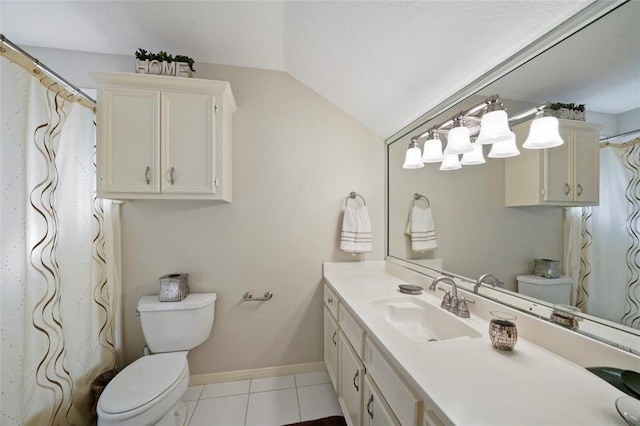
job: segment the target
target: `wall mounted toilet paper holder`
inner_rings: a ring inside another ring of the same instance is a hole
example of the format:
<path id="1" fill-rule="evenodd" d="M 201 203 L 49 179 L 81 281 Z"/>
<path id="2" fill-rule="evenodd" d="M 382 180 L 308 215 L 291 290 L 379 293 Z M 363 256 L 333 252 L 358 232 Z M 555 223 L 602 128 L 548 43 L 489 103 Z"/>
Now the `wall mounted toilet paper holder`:
<path id="1" fill-rule="evenodd" d="M 254 297 L 251 292 L 245 292 L 243 296 L 243 300 L 246 301 L 266 301 L 270 300 L 273 296 L 273 293 L 270 291 L 266 291 L 268 292 L 265 292 L 263 297 Z"/>

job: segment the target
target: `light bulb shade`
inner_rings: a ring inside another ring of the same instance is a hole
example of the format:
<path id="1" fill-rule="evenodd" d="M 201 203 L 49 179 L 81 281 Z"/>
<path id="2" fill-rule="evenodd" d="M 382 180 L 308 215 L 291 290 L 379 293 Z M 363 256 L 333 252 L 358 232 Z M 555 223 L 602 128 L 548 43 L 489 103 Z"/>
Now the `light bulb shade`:
<path id="1" fill-rule="evenodd" d="M 460 169 L 462 167 L 459 162 L 458 154 L 445 154 L 441 165 L 439 169 L 439 170 L 443 171 Z"/>
<path id="2" fill-rule="evenodd" d="M 539 149 L 550 148 L 562 145 L 564 142 L 559 133 L 559 123 L 557 118 L 549 116 L 535 119 L 531 124 L 529 134 L 523 145 L 523 148 L 530 149 Z"/>
<path id="3" fill-rule="evenodd" d="M 517 147 L 515 133 L 511 132 L 512 137 L 508 140 L 501 142 L 494 143 L 491 150 L 488 155 L 488 157 L 493 158 L 504 158 L 518 156 L 520 152 Z"/>
<path id="4" fill-rule="evenodd" d="M 506 141 L 510 139 L 512 133 L 509 127 L 507 113 L 503 110 L 497 110 L 484 114 L 481 120 L 481 128 L 476 142 L 480 144 L 491 144 Z"/>
<path id="5" fill-rule="evenodd" d="M 432 139 L 427 140 L 424 145 L 422 159 L 422 163 L 429 163 L 442 162 L 444 158 L 442 150 L 442 142 L 437 136 Z"/>
<path id="6" fill-rule="evenodd" d="M 422 157 L 420 149 L 416 147 L 412 147 L 407 150 L 404 165 L 403 163 L 403 168 L 408 169 L 413 169 L 420 168 L 424 167 L 424 163 L 422 161 Z"/>
<path id="7" fill-rule="evenodd" d="M 468 153 L 465 153 L 460 161 L 460 165 L 475 165 L 487 163 L 486 162 L 483 155 L 483 148 L 481 144 L 476 142 L 472 143 L 473 151 Z"/>
<path id="8" fill-rule="evenodd" d="M 450 154 L 462 154 L 473 151 L 470 140 L 470 130 L 466 127 L 462 126 L 460 127 L 455 127 L 450 130 L 448 134 L 448 142 L 444 152 L 445 155 Z"/>

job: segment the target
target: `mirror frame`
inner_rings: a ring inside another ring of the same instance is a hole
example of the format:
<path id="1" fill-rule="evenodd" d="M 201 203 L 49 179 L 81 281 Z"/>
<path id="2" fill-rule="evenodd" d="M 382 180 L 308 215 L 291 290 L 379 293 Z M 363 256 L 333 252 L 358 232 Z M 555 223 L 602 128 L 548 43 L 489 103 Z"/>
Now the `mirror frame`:
<path id="1" fill-rule="evenodd" d="M 437 270 L 390 254 L 389 218 L 390 214 L 389 153 L 391 145 L 451 108 L 464 101 L 478 92 L 566 39 L 630 0 L 615 0 L 611 1 L 595 1 L 570 18 L 519 51 L 433 107 L 426 113 L 386 139 L 386 169 L 385 208 L 386 260 L 432 278 L 442 275 L 454 277 L 466 291 L 473 291 L 475 280 L 448 271 Z M 640 330 L 637 335 L 626 326 L 586 314 L 577 314 L 584 326 L 574 331 L 636 355 L 640 355 L 639 349 L 634 349 L 633 342 L 640 337 Z M 506 305 L 522 312 L 548 321 L 553 311 L 553 306 L 549 303 L 544 302 L 507 290 L 482 286 L 478 291 L 478 295 Z"/>

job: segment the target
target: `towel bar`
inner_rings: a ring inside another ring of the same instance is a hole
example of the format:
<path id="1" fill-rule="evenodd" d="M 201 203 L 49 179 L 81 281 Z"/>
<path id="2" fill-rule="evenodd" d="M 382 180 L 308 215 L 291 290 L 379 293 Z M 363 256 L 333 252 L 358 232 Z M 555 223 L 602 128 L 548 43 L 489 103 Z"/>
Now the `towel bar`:
<path id="1" fill-rule="evenodd" d="M 270 291 L 266 291 L 268 292 L 265 292 L 263 297 L 254 297 L 251 292 L 248 292 L 244 293 L 243 298 L 244 301 L 266 301 L 270 300 L 273 296 L 273 293 Z"/>
<path id="2" fill-rule="evenodd" d="M 366 205 L 366 201 L 363 196 L 353 191 L 351 192 L 350 192 L 349 196 L 346 197 L 344 203 L 346 208 L 349 198 L 350 199 L 355 199 L 358 197 L 362 200 L 362 204 L 365 205 Z"/>
<path id="3" fill-rule="evenodd" d="M 424 199 L 427 207 L 430 207 L 430 201 L 427 197 L 423 195 L 418 193 L 414 193 L 413 198 L 412 205 L 417 201 L 421 199 Z"/>

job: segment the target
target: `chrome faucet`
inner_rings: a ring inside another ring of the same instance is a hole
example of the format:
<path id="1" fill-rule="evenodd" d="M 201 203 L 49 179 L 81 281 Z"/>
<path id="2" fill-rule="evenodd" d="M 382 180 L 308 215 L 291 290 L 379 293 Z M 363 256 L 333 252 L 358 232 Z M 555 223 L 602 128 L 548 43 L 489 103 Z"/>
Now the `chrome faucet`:
<path id="1" fill-rule="evenodd" d="M 458 297 L 457 286 L 455 282 L 452 278 L 445 276 L 441 276 L 434 279 L 429 287 L 429 290 L 435 292 L 436 288 L 437 288 L 446 292 L 441 304 L 441 307 L 458 316 L 464 318 L 469 318 L 470 314 L 468 309 L 467 302 L 471 303 L 475 303 L 475 301 L 464 297 Z M 452 289 L 451 294 L 440 287 L 436 287 L 439 282 L 444 282 L 450 285 Z"/>
<path id="2" fill-rule="evenodd" d="M 478 294 L 478 290 L 482 283 L 487 281 L 485 280 L 490 279 L 492 279 L 490 283 L 492 287 L 501 286 L 505 285 L 503 284 L 505 283 L 499 280 L 494 276 L 490 274 L 485 274 L 481 276 L 480 276 L 475 285 L 473 290 L 474 294 Z"/>
<path id="3" fill-rule="evenodd" d="M 457 307 L 458 303 L 457 286 L 452 278 L 445 276 L 440 276 L 433 280 L 429 287 L 429 290 L 435 292 L 439 282 L 443 282 L 448 284 L 452 287 L 451 294 L 447 291 L 445 295 L 441 304 L 441 307 L 457 315 L 458 308 Z"/>

